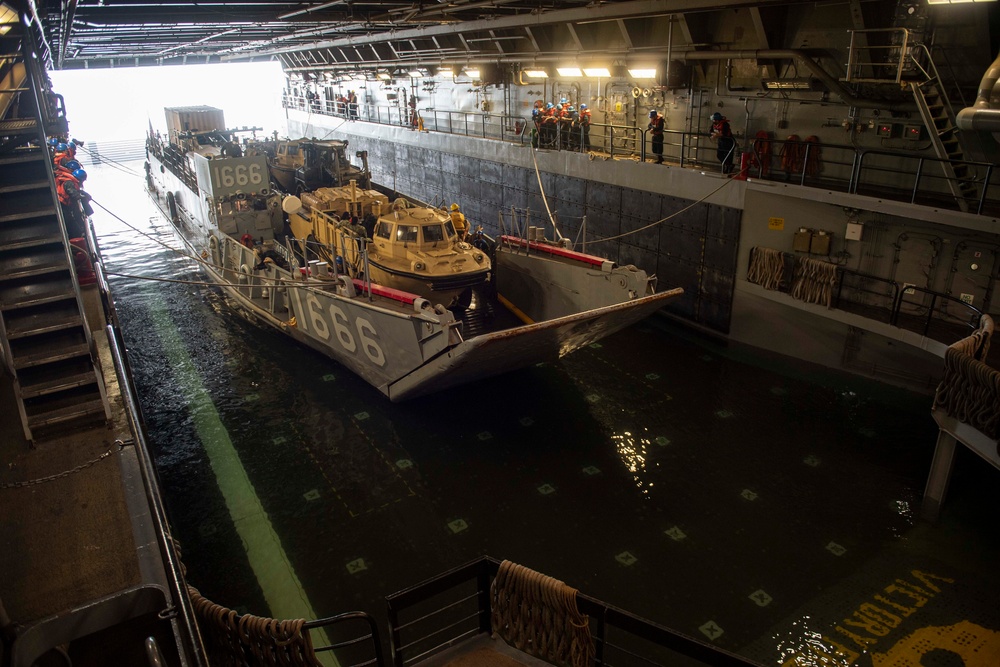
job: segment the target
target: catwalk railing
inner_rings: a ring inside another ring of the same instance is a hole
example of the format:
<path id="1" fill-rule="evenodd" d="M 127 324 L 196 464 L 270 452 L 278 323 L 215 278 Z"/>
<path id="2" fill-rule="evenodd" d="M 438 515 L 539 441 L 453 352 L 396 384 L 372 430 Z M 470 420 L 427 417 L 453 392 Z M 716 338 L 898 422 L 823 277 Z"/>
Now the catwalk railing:
<path id="1" fill-rule="evenodd" d="M 962 197 L 966 211 L 982 215 L 1000 216 L 1000 176 L 991 163 L 963 160 L 944 160 L 925 153 L 923 143 L 899 138 L 883 138 L 906 148 L 902 149 L 870 149 L 850 144 L 825 144 L 791 135 L 783 140 L 767 136 L 750 139 L 738 137 L 732 173 L 754 179 L 779 181 L 957 211 L 963 209 L 948 181 L 959 181 L 970 194 Z M 512 115 L 428 109 L 414 110 L 402 106 L 344 105 L 286 96 L 285 107 L 350 120 L 417 128 L 419 116 L 424 130 L 530 145 L 543 149 L 588 153 L 644 161 L 654 160 L 649 132 L 643 128 L 592 122 L 587 128 L 557 123 L 554 128 L 536 127 L 529 119 Z M 663 158 L 667 164 L 716 171 L 721 169 L 714 144 L 705 133 L 666 129 L 664 133 Z M 954 172 L 970 174 L 962 178 L 945 176 Z"/>
<path id="2" fill-rule="evenodd" d="M 461 642 L 492 631 L 491 616 L 492 612 L 491 585 L 500 567 L 500 561 L 487 557 L 483 557 L 387 597 L 393 667 L 416 665 Z M 578 592 L 575 603 L 579 612 L 588 616 L 595 650 L 590 664 L 595 666 L 628 665 L 711 665 L 715 667 L 760 667 L 755 662 L 657 624 Z"/>

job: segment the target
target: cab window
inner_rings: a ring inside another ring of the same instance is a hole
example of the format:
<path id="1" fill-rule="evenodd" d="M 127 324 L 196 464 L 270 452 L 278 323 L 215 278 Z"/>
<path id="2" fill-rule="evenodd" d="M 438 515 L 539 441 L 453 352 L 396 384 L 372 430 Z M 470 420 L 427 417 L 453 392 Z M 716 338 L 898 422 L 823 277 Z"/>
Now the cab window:
<path id="1" fill-rule="evenodd" d="M 381 238 L 390 239 L 392 234 L 392 224 L 384 221 L 380 221 L 378 227 L 376 231 L 376 236 Z"/>
<path id="2" fill-rule="evenodd" d="M 396 242 L 417 242 L 418 228 L 417 226 L 403 225 L 397 225 L 396 234 Z"/>
<path id="3" fill-rule="evenodd" d="M 446 235 L 449 237 L 456 236 L 456 232 L 453 224 L 450 219 L 446 221 L 444 226 Z"/>
<path id="4" fill-rule="evenodd" d="M 288 146 L 287 149 L 287 154 L 290 156 L 294 156 L 298 154 L 298 146 Z"/>
<path id="5" fill-rule="evenodd" d="M 440 225 L 424 226 L 423 229 L 423 234 L 424 242 L 430 243 L 433 242 L 443 241 L 445 239 L 443 229 Z"/>

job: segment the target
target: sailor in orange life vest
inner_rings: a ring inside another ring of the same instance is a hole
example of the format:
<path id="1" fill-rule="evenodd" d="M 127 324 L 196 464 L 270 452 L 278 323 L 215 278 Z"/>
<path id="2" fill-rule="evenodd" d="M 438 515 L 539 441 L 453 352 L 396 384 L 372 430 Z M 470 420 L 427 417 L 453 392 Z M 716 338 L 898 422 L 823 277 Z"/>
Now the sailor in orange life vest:
<path id="1" fill-rule="evenodd" d="M 727 174 L 732 172 L 735 149 L 735 143 L 728 119 L 724 117 L 721 113 L 715 112 L 711 117 L 713 124 L 710 136 L 711 139 L 717 142 L 717 157 L 722 165 L 722 173 Z"/>
<path id="2" fill-rule="evenodd" d="M 65 170 L 57 172 L 56 179 L 57 193 L 63 212 L 69 238 L 78 238 L 84 236 L 85 228 L 84 210 L 88 216 L 94 212 L 89 203 L 90 195 L 82 190 L 82 183 L 87 179 L 87 173 L 80 167 L 71 172 Z"/>
<path id="3" fill-rule="evenodd" d="M 465 216 L 460 212 L 460 208 L 457 203 L 453 203 L 450 208 L 451 211 L 450 216 L 460 241 L 465 241 L 467 230 L 467 225 Z"/>
<path id="4" fill-rule="evenodd" d="M 656 164 L 663 164 L 664 128 L 664 117 L 655 110 L 650 110 L 649 115 L 650 121 L 647 128 L 651 133 L 652 151 L 656 158 Z"/>

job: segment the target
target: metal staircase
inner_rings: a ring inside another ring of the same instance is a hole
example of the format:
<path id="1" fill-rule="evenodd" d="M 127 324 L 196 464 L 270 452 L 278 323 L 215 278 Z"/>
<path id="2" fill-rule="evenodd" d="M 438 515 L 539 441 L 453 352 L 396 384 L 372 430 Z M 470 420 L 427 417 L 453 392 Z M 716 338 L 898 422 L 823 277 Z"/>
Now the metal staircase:
<path id="1" fill-rule="evenodd" d="M 58 426 L 69 426 L 111 417 L 95 345 L 85 318 L 81 294 L 56 192 L 52 161 L 46 142 L 46 134 L 63 134 L 67 129 L 60 99 L 48 90 L 47 81 L 36 60 L 23 55 L 34 52 L 31 18 L 3 15 L 0 22 L 0 80 L 9 81 L 4 75 L 20 65 L 27 74 L 15 89 L 0 89 L 0 95 L 10 95 L 7 114 L 0 118 L 0 336 L 4 365 L 11 377 L 26 438 L 31 442 Z"/>
<path id="2" fill-rule="evenodd" d="M 922 44 L 911 56 L 925 76 L 923 81 L 909 83 L 923 123 L 928 131 L 936 156 L 941 159 L 941 163 L 947 183 L 960 208 L 964 212 L 969 211 L 969 203 L 977 201 L 979 196 L 979 189 L 975 182 L 975 176 L 967 162 L 956 121 L 955 112 L 946 94 L 939 75 L 928 50 Z M 924 65 L 918 63 L 915 56 L 920 53 L 925 54 Z"/>

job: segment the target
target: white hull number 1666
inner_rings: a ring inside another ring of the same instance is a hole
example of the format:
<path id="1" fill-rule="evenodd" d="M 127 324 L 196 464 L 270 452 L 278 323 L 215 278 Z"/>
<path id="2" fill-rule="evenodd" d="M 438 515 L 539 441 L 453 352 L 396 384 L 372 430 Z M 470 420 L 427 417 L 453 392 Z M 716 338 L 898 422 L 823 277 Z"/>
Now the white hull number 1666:
<path id="1" fill-rule="evenodd" d="M 329 303 L 328 313 L 324 312 L 322 304 L 314 294 L 305 293 L 305 308 L 301 308 L 299 290 L 290 290 L 295 293 L 296 309 L 300 314 L 299 327 L 304 331 L 329 343 L 332 334 L 343 348 L 350 353 L 355 353 L 359 347 L 371 362 L 379 366 L 384 366 L 386 362 L 385 354 L 377 342 L 378 334 L 370 321 L 361 317 L 356 318 L 355 323 L 356 336 L 349 326 L 350 321 L 342 309 L 335 303 Z"/>

